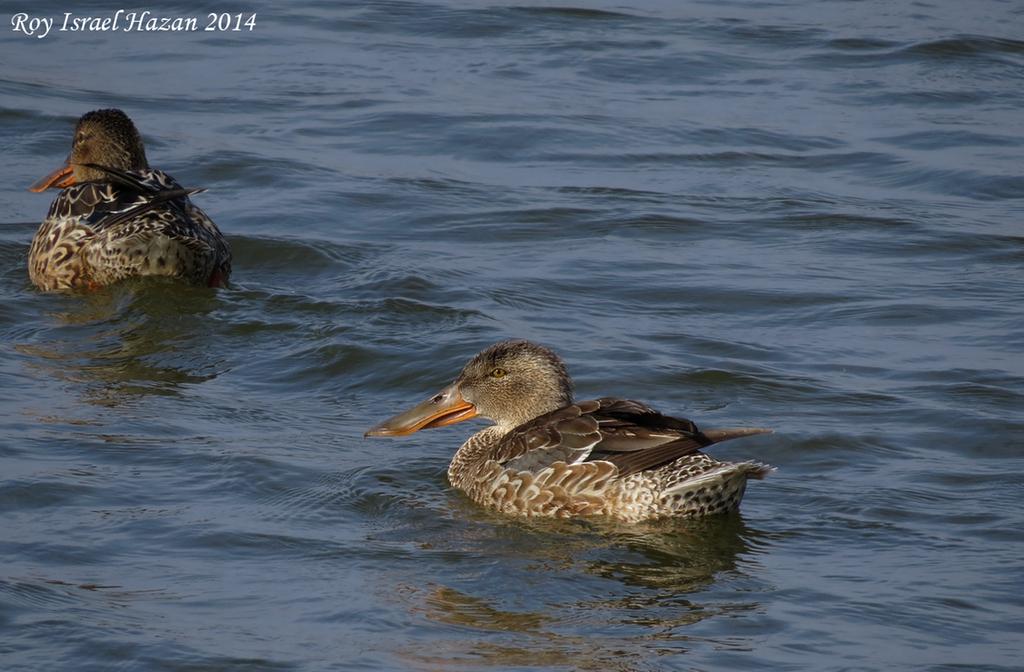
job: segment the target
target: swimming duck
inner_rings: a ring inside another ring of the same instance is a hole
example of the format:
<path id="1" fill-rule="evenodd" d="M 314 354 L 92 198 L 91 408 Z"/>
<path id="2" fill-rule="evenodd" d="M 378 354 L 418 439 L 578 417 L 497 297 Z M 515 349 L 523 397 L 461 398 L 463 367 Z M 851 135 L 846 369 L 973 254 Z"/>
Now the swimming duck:
<path id="1" fill-rule="evenodd" d="M 479 353 L 467 363 L 454 382 L 424 402 L 373 427 L 365 436 L 398 436 L 460 422 L 479 416 L 495 423 L 474 434 L 457 450 L 448 470 L 449 481 L 476 502 L 504 513 L 525 516 L 565 517 L 603 515 L 629 522 L 668 517 L 695 517 L 737 509 L 749 478 L 762 478 L 774 469 L 756 462 L 723 463 L 704 454 L 701 449 L 723 440 L 771 432 L 762 428 L 701 430 L 690 420 L 666 416 L 638 402 L 612 397 L 573 402 L 572 382 L 561 359 L 549 349 L 525 340 L 502 341 Z"/>
<path id="2" fill-rule="evenodd" d="M 225 286 L 231 273 L 231 253 L 227 242 L 211 219 L 187 198 L 202 189 L 184 189 L 168 174 L 149 167 L 141 137 L 130 118 L 119 109 L 101 109 L 84 114 L 77 123 L 72 148 L 65 165 L 33 184 L 29 190 L 40 192 L 52 187 L 62 189 L 34 237 L 29 251 L 28 266 L 31 281 L 43 290 L 101 287 L 133 276 L 170 276 L 198 285 Z"/>

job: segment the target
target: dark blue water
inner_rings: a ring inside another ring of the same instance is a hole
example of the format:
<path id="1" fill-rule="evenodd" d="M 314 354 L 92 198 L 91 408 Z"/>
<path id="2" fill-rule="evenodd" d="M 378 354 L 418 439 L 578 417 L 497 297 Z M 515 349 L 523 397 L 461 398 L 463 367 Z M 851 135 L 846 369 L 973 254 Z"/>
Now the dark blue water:
<path id="1" fill-rule="evenodd" d="M 5 10 L 0 19 L 0 663 L 3 670 L 930 670 L 1016 670 L 1024 653 L 1024 163 L 1024 8 L 1013 2 L 667 2 L 510 5 L 496 2 L 311 4 L 299 10 L 257 0 L 228 10 L 257 14 L 255 31 L 234 33 L 57 33 L 38 40 L 9 30 L 15 10 L 60 19 L 65 11 L 106 16 L 122 6 L 98 2 L 87 10 L 51 2 Z M 473 427 L 440 428 L 399 441 L 363 440 L 367 427 L 439 388 L 481 347 L 513 335 L 541 341 L 565 356 L 582 399 L 609 394 L 635 398 L 708 426 L 769 425 L 777 432 L 716 447 L 720 459 L 759 459 L 779 470 L 749 487 L 740 515 L 641 526 L 508 520 L 483 511 L 447 486 L 446 462 Z M 44 295 L 30 287 L 24 263 L 28 244 L 51 198 L 24 189 L 64 159 L 77 116 L 110 105 L 126 109 L 143 133 L 151 163 L 208 192 L 194 197 L 227 234 L 236 255 L 233 287 L 222 291 L 133 282 L 86 295 Z M 214 4 L 171 3 L 156 13 L 204 18 Z"/>

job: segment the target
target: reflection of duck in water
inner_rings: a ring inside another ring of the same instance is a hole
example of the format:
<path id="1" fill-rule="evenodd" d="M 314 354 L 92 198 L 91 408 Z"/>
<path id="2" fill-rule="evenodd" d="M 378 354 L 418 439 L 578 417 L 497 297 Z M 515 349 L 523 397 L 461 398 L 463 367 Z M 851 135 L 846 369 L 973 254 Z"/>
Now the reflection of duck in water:
<path id="1" fill-rule="evenodd" d="M 740 513 L 687 520 L 675 518 L 629 524 L 602 518 L 564 520 L 531 518 L 497 520 L 476 506 L 476 521 L 487 521 L 486 526 L 438 523 L 448 534 L 431 534 L 433 559 L 463 555 L 501 556 L 501 581 L 475 581 L 475 577 L 455 576 L 403 586 L 391 593 L 417 617 L 424 617 L 448 633 L 442 647 L 409 646 L 404 655 L 431 668 L 458 667 L 471 659 L 475 670 L 493 667 L 560 668 L 583 670 L 649 670 L 653 645 L 685 642 L 684 653 L 694 641 L 728 630 L 732 646 L 754 646 L 756 642 L 729 625 L 738 615 L 762 612 L 760 591 L 750 589 L 757 584 L 756 556 L 771 552 L 768 535 L 745 525 Z M 407 530 L 409 540 L 422 540 L 423 529 Z M 692 626 L 708 621 L 707 628 L 694 631 Z M 509 585 L 529 587 L 518 591 L 506 590 Z"/>
<path id="2" fill-rule="evenodd" d="M 119 109 L 107 109 L 86 113 L 78 121 L 71 151 L 66 164 L 33 185 L 31 191 L 62 188 L 31 243 L 28 264 L 31 281 L 43 290 L 101 287 L 126 278 L 145 276 L 168 276 L 199 285 L 226 286 L 231 270 L 229 246 L 216 226 L 203 211 L 193 205 L 187 196 L 200 190 L 184 190 L 167 173 L 149 168 L 142 140 L 132 121 Z"/>
<path id="3" fill-rule="evenodd" d="M 448 473 L 451 483 L 480 503 L 506 513 L 533 516 L 607 515 L 629 522 L 666 517 L 693 517 L 733 510 L 740 504 L 748 477 L 763 478 L 772 468 L 755 462 L 725 463 L 703 454 L 700 449 L 720 441 L 771 431 L 757 428 L 700 431 L 692 421 L 665 416 L 635 401 L 607 398 L 573 403 L 569 376 L 563 363 L 550 349 L 525 341 L 503 341 L 473 357 L 453 383 L 423 403 L 370 429 L 366 436 L 395 436 L 456 423 L 479 415 L 496 422 L 469 438 L 454 455 Z"/>
<path id="4" fill-rule="evenodd" d="M 216 293 L 209 291 L 182 291 L 182 286 L 172 282 L 134 282 L 128 281 L 101 291 L 83 293 L 72 300 L 57 302 L 46 314 L 49 327 L 41 330 L 30 339 L 14 343 L 12 347 L 25 356 L 24 364 L 37 378 L 44 377 L 67 382 L 63 389 L 84 403 L 112 407 L 131 406 L 148 395 L 177 396 L 186 394 L 186 388 L 217 377 L 229 364 L 209 344 L 219 331 L 219 322 L 210 315 L 221 306 Z M 50 416 L 61 406 L 43 402 L 38 412 Z M 74 404 L 65 408 L 68 413 L 78 413 L 82 407 Z"/>

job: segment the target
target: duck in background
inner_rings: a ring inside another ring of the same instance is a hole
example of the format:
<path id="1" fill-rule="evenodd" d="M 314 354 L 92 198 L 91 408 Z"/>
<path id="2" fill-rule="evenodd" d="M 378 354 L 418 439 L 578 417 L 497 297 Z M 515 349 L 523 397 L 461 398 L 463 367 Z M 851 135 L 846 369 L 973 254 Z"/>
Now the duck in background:
<path id="1" fill-rule="evenodd" d="M 30 190 L 40 192 L 50 188 L 62 188 L 33 239 L 28 256 L 29 277 L 42 290 L 97 288 L 128 278 L 147 276 L 169 276 L 192 284 L 216 287 L 226 286 L 231 272 L 231 254 L 229 245 L 214 222 L 188 198 L 203 189 L 184 189 L 168 174 L 149 167 L 142 139 L 131 119 L 119 109 L 102 109 L 83 114 L 76 125 L 72 148 L 65 165 L 33 184 Z"/>
<path id="2" fill-rule="evenodd" d="M 502 341 L 482 351 L 467 363 L 453 383 L 419 405 L 370 429 L 365 436 L 402 436 L 424 429 L 445 426 L 479 416 L 495 422 L 472 436 L 457 450 L 448 470 L 449 481 L 479 503 L 504 513 L 525 516 L 566 517 L 604 515 L 628 522 L 670 517 L 695 517 L 734 510 L 739 506 L 748 478 L 762 478 L 774 469 L 757 462 L 721 463 L 700 450 L 723 440 L 771 432 L 762 428 L 700 430 L 692 421 L 663 415 L 639 402 L 609 397 L 574 403 L 571 380 L 561 359 L 549 349 L 528 341 Z"/>

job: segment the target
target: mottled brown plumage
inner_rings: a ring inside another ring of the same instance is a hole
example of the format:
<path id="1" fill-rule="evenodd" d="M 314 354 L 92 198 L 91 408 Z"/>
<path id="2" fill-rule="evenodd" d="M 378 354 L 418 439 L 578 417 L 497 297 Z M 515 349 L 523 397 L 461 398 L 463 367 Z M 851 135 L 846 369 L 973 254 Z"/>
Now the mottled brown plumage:
<path id="1" fill-rule="evenodd" d="M 758 428 L 701 431 L 693 422 L 664 415 L 638 402 L 610 397 L 573 403 L 571 382 L 563 363 L 552 351 L 527 341 L 504 341 L 484 350 L 470 361 L 451 385 L 421 404 L 372 428 L 367 436 L 394 436 L 451 424 L 480 415 L 496 423 L 471 436 L 454 455 L 448 471 L 450 482 L 477 502 L 508 514 L 564 517 L 600 514 L 631 522 L 664 517 L 694 517 L 737 509 L 749 478 L 762 478 L 773 469 L 756 462 L 725 463 L 707 456 L 700 450 L 716 442 L 771 431 Z"/>
<path id="2" fill-rule="evenodd" d="M 136 276 L 169 276 L 197 285 L 226 286 L 231 270 L 230 248 L 217 227 L 202 210 L 192 204 L 188 195 L 202 190 L 184 189 L 164 172 L 149 168 L 142 140 L 132 121 L 119 109 L 91 111 L 80 118 L 66 165 L 33 184 L 32 191 L 62 188 L 31 243 L 28 260 L 29 277 L 38 288 L 49 290 L 98 287 Z"/>

